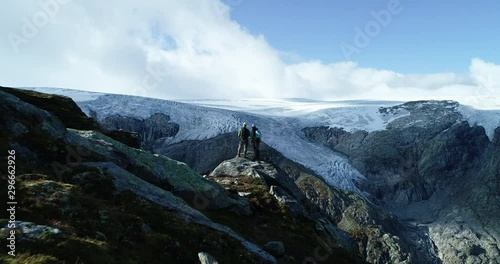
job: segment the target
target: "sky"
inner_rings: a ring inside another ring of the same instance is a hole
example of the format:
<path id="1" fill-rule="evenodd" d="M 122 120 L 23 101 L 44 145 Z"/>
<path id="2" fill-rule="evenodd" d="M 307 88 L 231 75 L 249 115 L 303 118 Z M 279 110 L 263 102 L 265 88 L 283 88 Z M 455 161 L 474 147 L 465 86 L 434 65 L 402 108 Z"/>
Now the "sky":
<path id="1" fill-rule="evenodd" d="M 0 11 L 0 85 L 19 87 L 56 87 L 145 96 L 168 99 L 301 98 L 328 100 L 399 100 L 450 99 L 479 108 L 500 109 L 500 17 L 498 13 L 500 2 L 491 0 L 464 1 L 396 0 L 329 0 L 279 0 L 107 0 L 49 0 L 27 1 L 5 0 Z"/>

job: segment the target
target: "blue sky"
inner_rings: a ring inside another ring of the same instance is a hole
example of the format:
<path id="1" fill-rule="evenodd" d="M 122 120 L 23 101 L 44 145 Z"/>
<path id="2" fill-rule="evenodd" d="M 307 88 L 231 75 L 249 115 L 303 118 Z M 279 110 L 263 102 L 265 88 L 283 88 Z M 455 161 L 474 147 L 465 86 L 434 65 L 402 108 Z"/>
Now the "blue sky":
<path id="1" fill-rule="evenodd" d="M 398 0 L 374 0 L 265 0 L 84 0 L 55 0 L 21 1 L 10 0 L 4 2 L 0 11 L 0 72 L 0 85 L 24 87 L 58 87 L 170 99 L 297 98 L 329 100 L 354 100 L 359 99 L 407 101 L 433 99 L 454 100 L 479 107 L 500 108 L 500 29 L 499 1 L 462 1 Z M 393 12 L 385 25 L 380 26 L 372 14 Z M 361 43 L 359 36 L 366 33 L 369 44 Z M 357 53 L 347 54 L 346 47 L 355 48 Z"/>
<path id="2" fill-rule="evenodd" d="M 471 59 L 477 57 L 496 63 L 500 63 L 500 2 L 483 0 L 475 1 L 460 1 L 399 0 L 403 12 L 392 16 L 389 24 L 381 29 L 380 34 L 372 39 L 370 45 L 350 58 L 362 66 L 389 69 L 404 73 L 464 72 L 468 70 Z M 377 1 L 369 0 L 350 1 L 346 0 L 313 0 L 309 1 L 297 0 L 282 1 L 272 0 L 229 0 L 225 2 L 232 6 L 231 17 L 253 34 L 263 34 L 274 48 L 296 54 L 307 60 L 320 60 L 325 63 L 330 63 L 345 60 L 340 48 L 340 42 L 353 43 L 356 27 L 362 29 L 371 21 L 375 20 L 371 14 L 372 11 L 386 10 L 390 0 Z"/>

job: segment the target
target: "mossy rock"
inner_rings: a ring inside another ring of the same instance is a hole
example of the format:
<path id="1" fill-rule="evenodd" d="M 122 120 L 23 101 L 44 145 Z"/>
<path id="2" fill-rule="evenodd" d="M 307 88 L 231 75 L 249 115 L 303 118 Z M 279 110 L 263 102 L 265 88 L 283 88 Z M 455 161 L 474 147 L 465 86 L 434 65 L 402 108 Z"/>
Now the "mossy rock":
<path id="1" fill-rule="evenodd" d="M 1 87 L 0 85 L 0 90 L 11 94 L 17 97 L 23 101 L 33 105 L 39 108 L 47 111 L 61 119 L 65 126 L 69 128 L 84 130 L 98 129 L 99 127 L 98 123 L 93 119 L 86 116 L 71 98 L 65 96 L 41 93 L 29 90 L 25 90 L 13 88 Z"/>
<path id="2" fill-rule="evenodd" d="M 190 204 L 194 204 L 197 197 L 201 195 L 206 198 L 208 202 L 206 206 L 209 208 L 218 209 L 241 205 L 238 201 L 228 197 L 226 191 L 218 185 L 205 179 L 199 174 L 190 168 L 185 164 L 160 155 L 153 154 L 140 150 L 131 148 L 100 133 L 95 131 L 70 130 L 67 140 L 69 144 L 77 146 L 84 149 L 88 149 L 91 153 L 88 157 L 84 157 L 86 161 L 98 162 L 105 161 L 110 161 L 136 175 L 144 180 L 171 192 L 180 197 Z"/>

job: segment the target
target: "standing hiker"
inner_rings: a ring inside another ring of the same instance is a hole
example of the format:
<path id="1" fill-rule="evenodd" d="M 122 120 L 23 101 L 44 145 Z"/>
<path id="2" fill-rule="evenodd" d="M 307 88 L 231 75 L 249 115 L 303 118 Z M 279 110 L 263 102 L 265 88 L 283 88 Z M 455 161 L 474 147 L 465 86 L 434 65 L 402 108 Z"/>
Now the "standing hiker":
<path id="1" fill-rule="evenodd" d="M 243 147 L 244 155 L 245 159 L 246 158 L 248 142 L 250 134 L 250 131 L 246 128 L 246 124 L 244 121 L 242 128 L 239 130 L 238 135 L 240 141 L 239 143 L 237 156 L 240 157 L 241 148 Z"/>
<path id="2" fill-rule="evenodd" d="M 261 139 L 261 134 L 257 127 L 256 128 L 255 124 L 252 124 L 252 131 L 250 136 L 251 138 L 252 145 L 254 152 L 254 160 L 256 160 L 260 159 L 260 150 L 259 150 Z"/>

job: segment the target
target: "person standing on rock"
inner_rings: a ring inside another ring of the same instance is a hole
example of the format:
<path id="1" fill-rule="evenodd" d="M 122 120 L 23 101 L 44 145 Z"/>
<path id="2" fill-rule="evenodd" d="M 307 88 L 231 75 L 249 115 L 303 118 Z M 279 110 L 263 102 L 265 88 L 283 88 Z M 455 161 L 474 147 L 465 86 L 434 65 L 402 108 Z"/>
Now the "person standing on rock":
<path id="1" fill-rule="evenodd" d="M 256 160 L 260 159 L 260 148 L 259 150 L 261 139 L 261 134 L 255 124 L 252 124 L 252 130 L 250 135 L 253 149 L 254 151 L 254 160 Z"/>
<path id="2" fill-rule="evenodd" d="M 246 124 L 244 121 L 242 128 L 239 130 L 238 135 L 239 139 L 240 139 L 237 156 L 240 157 L 240 154 L 242 147 L 244 152 L 244 157 L 246 158 L 248 142 L 250 135 L 250 131 L 246 128 Z"/>

